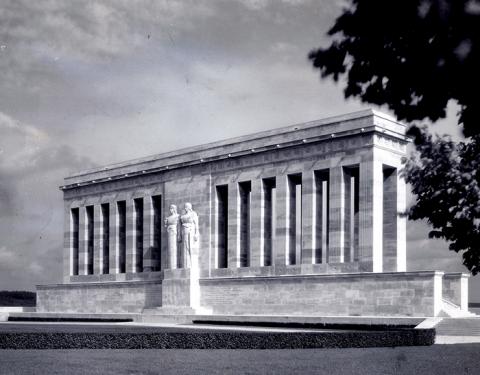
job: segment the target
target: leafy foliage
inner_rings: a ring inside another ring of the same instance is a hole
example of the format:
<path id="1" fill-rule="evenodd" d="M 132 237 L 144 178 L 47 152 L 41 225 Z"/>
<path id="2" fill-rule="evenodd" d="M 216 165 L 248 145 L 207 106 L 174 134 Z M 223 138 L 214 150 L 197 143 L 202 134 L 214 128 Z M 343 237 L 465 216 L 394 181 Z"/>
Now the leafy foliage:
<path id="1" fill-rule="evenodd" d="M 478 122 L 480 115 L 477 90 L 480 86 L 479 73 L 479 52 L 480 0 L 412 0 L 396 1 L 374 0 L 352 0 L 351 9 L 346 9 L 328 33 L 335 39 L 330 46 L 312 51 L 309 56 L 314 66 L 320 69 L 322 77 L 330 76 L 336 81 L 344 74 L 347 79 L 345 97 L 359 97 L 362 101 L 379 105 L 387 104 L 400 120 L 413 121 L 427 118 L 434 121 L 445 117 L 447 104 L 450 99 L 456 100 L 460 106 L 460 120 L 466 137 L 480 133 Z"/>
<path id="2" fill-rule="evenodd" d="M 456 252 L 463 251 L 463 263 L 474 275 L 480 272 L 480 157 L 480 136 L 475 136 L 468 142 L 462 142 L 456 143 L 447 137 L 432 137 L 425 128 L 412 127 L 408 133 L 414 137 L 416 151 L 405 162 L 403 173 L 407 183 L 411 184 L 413 193 L 417 196 L 416 204 L 409 209 L 409 218 L 414 220 L 426 219 L 434 229 L 428 235 L 432 238 L 442 238 L 450 242 L 449 248 Z"/>

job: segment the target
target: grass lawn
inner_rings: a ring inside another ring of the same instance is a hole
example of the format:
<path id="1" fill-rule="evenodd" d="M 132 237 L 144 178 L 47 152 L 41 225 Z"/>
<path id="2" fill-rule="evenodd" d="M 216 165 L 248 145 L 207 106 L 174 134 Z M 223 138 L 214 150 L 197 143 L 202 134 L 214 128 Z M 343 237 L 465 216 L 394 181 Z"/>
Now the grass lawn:
<path id="1" fill-rule="evenodd" d="M 297 350 L 0 350 L 0 374 L 210 374 L 327 374 L 332 375 L 343 374 L 478 374 L 480 363 L 480 344 L 460 344 L 456 345 L 437 345 L 426 347 L 371 348 L 363 349 L 319 349 Z"/>

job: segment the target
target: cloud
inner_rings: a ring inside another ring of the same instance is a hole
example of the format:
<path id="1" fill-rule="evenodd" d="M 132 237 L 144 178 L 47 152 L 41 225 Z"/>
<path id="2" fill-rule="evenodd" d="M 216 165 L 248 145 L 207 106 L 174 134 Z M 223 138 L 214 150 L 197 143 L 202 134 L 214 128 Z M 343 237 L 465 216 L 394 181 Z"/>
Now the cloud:
<path id="1" fill-rule="evenodd" d="M 0 70 L 2 75 L 0 89 L 21 89 L 37 96 L 50 87 L 62 84 L 62 80 L 68 80 L 69 67 L 90 64 L 107 64 L 122 58 L 140 53 L 150 48 L 170 44 L 184 32 L 194 28 L 198 20 L 204 21 L 208 18 L 214 16 L 214 9 L 208 2 L 199 4 L 192 0 L 153 0 L 81 1 L 67 2 L 59 0 L 40 1 L 18 0 L 7 0 L 2 2 L 2 10 L 0 14 Z"/>
<path id="2" fill-rule="evenodd" d="M 87 168 L 95 164 L 87 157 L 76 154 L 71 147 L 60 142 L 35 126 L 23 123 L 7 114 L 0 112 L 0 190 L 0 284 L 7 289 L 30 288 L 40 281 L 51 282 L 61 274 L 63 212 L 61 192 L 56 188 L 62 184 L 63 177 L 75 170 Z"/>
<path id="3" fill-rule="evenodd" d="M 52 190 L 62 184 L 63 177 L 67 174 L 77 170 L 91 167 L 96 164 L 88 157 L 77 154 L 70 146 L 50 137 L 47 133 L 31 125 L 23 123 L 0 111 L 0 132 L 2 136 L 0 140 L 0 218 L 12 215 L 16 217 L 28 214 L 35 216 L 31 208 L 52 203 L 49 199 L 39 202 L 39 197 L 49 197 Z"/>
<path id="4" fill-rule="evenodd" d="M 15 261 L 15 254 L 4 246 L 3 246 L 1 247 L 0 248 L 0 264 L 5 267 L 8 268 L 12 266 Z"/>
<path id="5" fill-rule="evenodd" d="M 190 29 L 194 26 L 188 22 L 183 22 L 186 18 L 207 17 L 214 15 L 209 3 L 198 4 L 194 1 L 182 0 L 152 0 L 84 1 L 66 2 L 58 0 L 52 1 L 33 2 L 26 0 L 3 1 L 0 22 L 3 26 L 0 33 L 2 44 L 6 46 L 6 50 L 27 47 L 36 52 L 38 57 L 55 60 L 63 58 L 76 59 L 85 59 L 110 57 L 119 54 L 129 54 L 131 50 L 150 39 L 149 28 L 153 25 L 162 25 L 164 32 L 154 37 L 164 40 L 171 38 L 172 34 L 182 29 Z M 167 29 L 170 24 L 175 24 L 175 30 Z"/>
<path id="6" fill-rule="evenodd" d="M 312 4 L 313 0 L 236 0 L 243 4 L 247 9 L 254 10 L 261 10 L 276 3 L 279 3 L 291 6 L 296 6 L 307 5 Z"/>
<path id="7" fill-rule="evenodd" d="M 22 124 L 11 117 L 4 113 L 0 112 L 0 132 L 2 133 L 2 137 L 0 140 L 0 167 L 6 169 L 16 168 L 28 162 L 33 153 L 37 151 L 39 144 L 45 141 L 47 137 L 45 133 L 29 125 Z"/>
<path id="8" fill-rule="evenodd" d="M 0 284 L 2 290 L 34 290 L 35 285 L 44 284 L 48 284 L 54 282 L 60 282 L 63 270 L 62 265 L 62 254 L 57 247 L 48 248 L 44 251 L 34 251 L 28 252 L 21 248 L 8 248 L 3 245 L 0 249 Z"/>
<path id="9" fill-rule="evenodd" d="M 17 173 L 27 166 L 31 158 L 38 149 L 38 144 L 45 140 L 45 134 L 30 126 L 21 124 L 9 116 L 0 112 L 0 133 L 2 136 L 0 139 L 0 216 L 5 216 L 10 215 L 14 212 L 15 206 L 15 198 L 17 194 L 17 190 L 16 181 L 14 177 Z"/>
<path id="10" fill-rule="evenodd" d="M 238 2 L 242 3 L 242 4 L 247 8 L 251 10 L 257 10 L 265 8 L 270 2 L 269 0 L 242 0 Z"/>
<path id="11" fill-rule="evenodd" d="M 282 2 L 272 2 L 273 12 L 247 12 L 241 3 L 234 1 L 89 1 L 67 2 L 59 1 L 35 2 L 21 0 L 4 2 L 0 18 L 0 43 L 6 47 L 0 50 L 0 96 L 1 110 L 26 123 L 35 123 L 39 129 L 55 130 L 60 135 L 84 118 L 98 116 L 127 117 L 144 110 L 144 104 L 151 100 L 151 87 L 163 88 L 162 97 L 177 94 L 163 85 L 162 80 L 168 81 L 171 75 L 181 74 L 183 85 L 188 84 L 191 68 L 198 64 L 211 64 L 219 67 L 219 71 L 247 65 L 256 70 L 255 81 L 262 81 L 262 74 L 268 71 L 273 63 L 280 61 L 287 62 L 295 70 L 299 65 L 310 74 L 311 82 L 316 85 L 319 77 L 312 71 L 306 58 L 307 52 L 321 43 L 333 17 L 339 10 L 327 1 L 293 8 Z"/>
<path id="12" fill-rule="evenodd" d="M 17 195 L 24 189 L 19 189 L 22 183 L 44 177 L 48 177 L 52 174 L 88 167 L 95 164 L 88 157 L 75 154 L 72 148 L 53 139 L 45 132 L 31 125 L 23 123 L 0 111 L 0 132 L 2 136 L 0 140 L 0 192 L 1 196 L 0 203 L 0 216 L 11 214 L 18 200 Z"/>

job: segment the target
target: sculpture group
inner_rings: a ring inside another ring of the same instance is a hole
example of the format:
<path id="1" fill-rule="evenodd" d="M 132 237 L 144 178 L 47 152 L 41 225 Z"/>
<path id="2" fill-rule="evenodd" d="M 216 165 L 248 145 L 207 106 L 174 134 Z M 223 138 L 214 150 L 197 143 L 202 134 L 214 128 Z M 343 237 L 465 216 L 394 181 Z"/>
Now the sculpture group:
<path id="1" fill-rule="evenodd" d="M 174 269 L 178 267 L 177 260 L 178 248 L 177 244 L 181 244 L 182 264 L 182 268 L 191 268 L 191 264 L 192 252 L 199 238 L 198 219 L 198 215 L 193 209 L 191 203 L 187 202 L 185 204 L 181 216 L 177 211 L 177 206 L 173 204 L 169 207 L 170 215 L 165 218 L 165 227 L 167 228 L 168 238 L 168 249 L 170 269 Z"/>

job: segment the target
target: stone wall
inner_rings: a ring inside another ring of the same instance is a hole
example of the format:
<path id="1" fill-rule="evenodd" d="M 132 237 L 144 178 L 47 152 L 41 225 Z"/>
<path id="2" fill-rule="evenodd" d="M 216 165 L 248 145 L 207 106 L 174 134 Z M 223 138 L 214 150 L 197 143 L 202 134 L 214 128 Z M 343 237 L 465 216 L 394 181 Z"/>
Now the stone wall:
<path id="1" fill-rule="evenodd" d="M 458 273 L 444 274 L 437 271 L 374 273 L 300 274 L 296 272 L 279 276 L 272 273 L 243 274 L 238 276 L 225 269 L 209 278 L 200 278 L 200 307 L 215 314 L 256 315 L 376 316 L 406 316 L 421 317 L 438 315 L 442 306 L 442 298 L 466 310 L 468 302 L 468 275 Z M 178 269 L 165 271 L 164 280 L 142 280 L 119 282 L 77 282 L 69 284 L 37 286 L 37 312 L 92 313 L 141 313 L 144 308 L 161 307 L 189 307 L 190 289 L 189 270 Z M 259 267 L 258 271 L 268 269 L 272 267 Z"/>
<path id="2" fill-rule="evenodd" d="M 462 273 L 446 273 L 443 278 L 442 291 L 442 298 L 458 306 L 463 310 L 468 311 L 468 281 L 469 275 Z"/>
<path id="3" fill-rule="evenodd" d="M 37 286 L 37 312 L 93 313 L 141 313 L 145 307 L 160 306 L 162 303 L 162 284 L 158 281 L 131 281 L 129 282 L 61 284 L 55 285 L 45 285 Z"/>
<path id="4" fill-rule="evenodd" d="M 429 271 L 423 272 L 347 274 L 329 275 L 310 275 L 272 276 L 249 278 L 222 278 L 200 279 L 202 307 L 213 310 L 213 314 L 272 314 L 340 316 L 435 316 L 441 308 L 442 272 Z"/>

